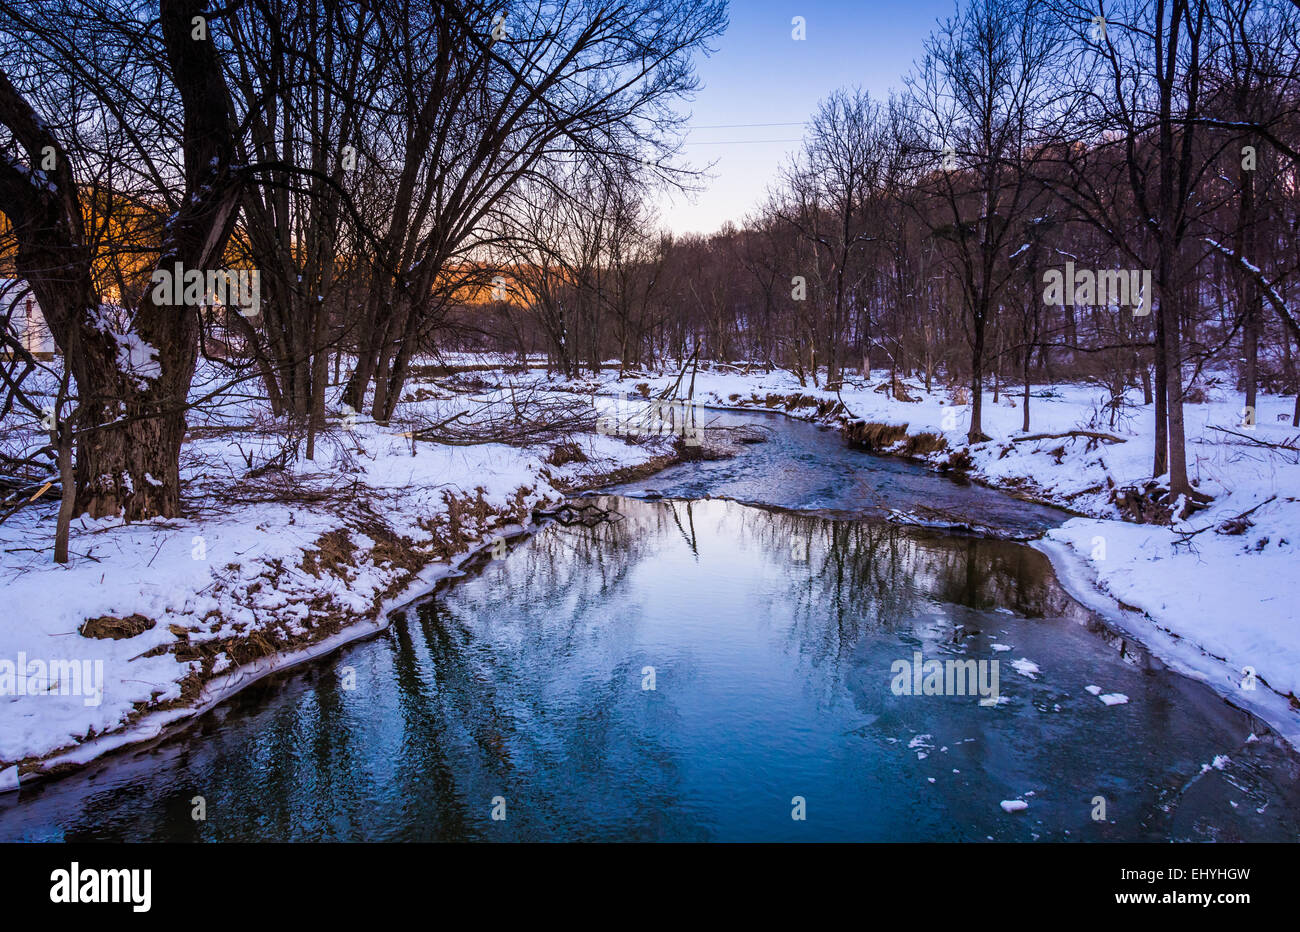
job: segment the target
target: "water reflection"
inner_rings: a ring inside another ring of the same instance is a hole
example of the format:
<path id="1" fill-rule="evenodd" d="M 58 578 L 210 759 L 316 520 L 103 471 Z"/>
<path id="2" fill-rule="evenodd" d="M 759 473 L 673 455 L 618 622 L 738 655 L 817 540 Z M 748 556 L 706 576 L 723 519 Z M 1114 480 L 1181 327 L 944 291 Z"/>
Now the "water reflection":
<path id="1" fill-rule="evenodd" d="M 553 526 L 403 615 L 385 636 L 355 646 L 305 672 L 255 687 L 177 739 L 22 794 L 0 811 L 0 838 L 9 839 L 934 840 L 1297 838 L 1296 757 L 1271 739 L 1250 741 L 1251 719 L 1120 639 L 1100 639 L 1087 616 L 1059 589 L 1039 552 L 1011 543 L 955 537 L 898 526 L 757 509 L 722 500 L 644 502 L 616 499 L 624 520 L 591 528 Z M 923 656 L 1000 662 L 1003 703 L 990 709 L 967 696 L 899 696 L 890 691 L 892 661 Z M 1091 684 L 1130 697 L 1127 704 L 1105 706 L 1085 689 Z M 1008 816 L 998 804 L 1013 797 L 1030 802 L 1027 812 Z M 1108 821 L 1093 822 L 1091 799 L 1108 800 Z M 195 795 L 205 796 L 208 820 L 190 818 Z M 807 821 L 790 818 L 795 796 L 806 799 Z M 343 690 L 338 673 L 355 669 L 359 688 Z M 1217 754 L 1230 757 L 1230 767 L 1202 770 Z M 1037 668 L 1023 675 L 1009 664 L 1024 658 Z M 494 800 L 504 800 L 505 820 L 493 820 Z"/>

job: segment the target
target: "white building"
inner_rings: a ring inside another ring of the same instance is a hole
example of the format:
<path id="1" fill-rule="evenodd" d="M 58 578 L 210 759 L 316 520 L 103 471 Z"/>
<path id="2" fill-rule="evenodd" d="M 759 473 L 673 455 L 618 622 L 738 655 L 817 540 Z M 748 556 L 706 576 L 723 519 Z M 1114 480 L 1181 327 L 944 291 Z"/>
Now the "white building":
<path id="1" fill-rule="evenodd" d="M 56 349 L 55 341 L 38 303 L 24 281 L 8 278 L 0 278 L 0 320 L 8 319 L 7 328 L 11 336 L 16 338 L 20 345 L 38 359 L 52 359 Z M 9 355 L 8 350 L 0 349 L 0 355 Z"/>

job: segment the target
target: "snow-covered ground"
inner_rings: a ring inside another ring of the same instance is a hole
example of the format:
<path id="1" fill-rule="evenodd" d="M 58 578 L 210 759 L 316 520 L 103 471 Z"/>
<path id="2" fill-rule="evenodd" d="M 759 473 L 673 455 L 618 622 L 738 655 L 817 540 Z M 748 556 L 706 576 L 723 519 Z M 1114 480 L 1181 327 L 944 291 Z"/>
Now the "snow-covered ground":
<path id="1" fill-rule="evenodd" d="M 393 422 L 387 427 L 334 410 L 328 434 L 318 439 L 316 459 L 258 471 L 284 447 L 285 436 L 261 404 L 231 391 L 190 418 L 191 435 L 182 453 L 187 518 L 126 525 L 117 520 L 74 520 L 67 566 L 51 563 L 57 499 L 36 503 L 0 525 L 0 566 L 5 608 L 0 615 L 0 791 L 34 770 L 84 761 L 115 747 L 153 737 L 169 724 L 202 710 L 259 676 L 384 627 L 386 611 L 450 573 L 476 548 L 506 545 L 540 503 L 559 500 L 567 486 L 624 469 L 644 467 L 672 455 L 669 439 L 634 443 L 590 431 L 572 434 L 579 460 L 554 465 L 555 439 L 522 447 L 504 444 L 448 445 L 411 439 L 407 432 L 467 410 L 461 425 L 511 408 L 509 392 L 450 392 L 432 383 L 412 382 Z M 148 628 L 121 638 L 82 636 L 78 630 L 91 618 L 102 627 Z M 195 395 L 208 389 L 201 377 Z"/>

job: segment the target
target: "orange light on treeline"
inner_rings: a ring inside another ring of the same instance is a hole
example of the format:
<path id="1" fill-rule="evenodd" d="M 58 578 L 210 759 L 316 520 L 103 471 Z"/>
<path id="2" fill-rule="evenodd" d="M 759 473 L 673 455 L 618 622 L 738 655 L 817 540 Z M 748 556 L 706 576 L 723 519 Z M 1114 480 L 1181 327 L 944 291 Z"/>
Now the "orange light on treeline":
<path id="1" fill-rule="evenodd" d="M 131 307 L 150 289 L 150 277 L 156 265 L 165 213 L 159 206 L 111 192 L 83 191 L 82 198 L 85 227 L 93 236 L 92 276 L 98 292 L 106 303 Z M 451 288 L 450 304 L 475 307 L 497 304 L 525 307 L 530 303 L 528 282 L 546 277 L 552 280 L 572 278 L 562 270 L 525 265 L 500 266 L 483 263 L 462 263 L 448 266 L 439 274 L 435 289 L 444 293 Z M 227 269 L 251 268 L 249 233 L 241 224 L 234 231 L 220 267 Z M 0 276 L 15 277 L 16 246 L 8 219 L 0 213 Z M 335 271 L 340 273 L 365 267 L 367 263 L 359 257 L 341 255 L 335 258 Z"/>

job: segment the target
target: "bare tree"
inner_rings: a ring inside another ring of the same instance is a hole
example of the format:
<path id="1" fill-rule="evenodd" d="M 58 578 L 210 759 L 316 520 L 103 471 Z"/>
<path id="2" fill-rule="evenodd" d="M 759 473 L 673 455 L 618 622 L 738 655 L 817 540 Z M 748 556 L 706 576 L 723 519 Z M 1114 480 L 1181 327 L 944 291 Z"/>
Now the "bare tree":
<path id="1" fill-rule="evenodd" d="M 0 4 L 0 21 L 9 50 L 0 82 L 0 207 L 15 230 L 17 269 L 36 295 L 78 387 L 75 509 L 99 516 L 123 514 L 128 520 L 179 514 L 179 450 L 185 430 L 186 401 L 197 354 L 198 309 L 150 287 L 133 310 L 104 305 L 92 266 L 96 262 L 78 170 L 107 155 L 101 144 L 121 121 L 130 123 L 128 152 L 115 157 L 132 161 L 135 178 L 166 211 L 147 267 L 170 273 L 175 266 L 204 271 L 218 263 L 236 218 L 243 174 L 235 159 L 235 128 L 204 1 L 163 0 L 156 20 L 142 3 L 94 4 L 68 1 L 37 8 L 27 4 Z M 31 101 L 76 102 L 71 113 L 39 113 Z"/>
<path id="2" fill-rule="evenodd" d="M 547 161 L 583 160 L 639 162 L 648 151 L 666 159 L 675 149 L 677 118 L 670 105 L 695 86 L 690 56 L 717 35 L 725 24 L 725 3 L 642 0 L 606 5 L 535 1 L 524 3 L 447 3 L 426 11 L 423 5 L 393 2 L 393 28 L 388 32 L 395 79 L 392 101 L 379 130 L 402 142 L 391 219 L 377 250 L 382 268 L 395 270 L 377 284 L 360 328 L 358 365 L 345 396 L 359 410 L 368 385 L 374 382 L 373 415 L 383 422 L 391 413 L 435 282 L 442 269 L 492 240 L 482 227 L 490 213 L 522 179 L 534 176 Z"/>
<path id="3" fill-rule="evenodd" d="M 809 126 L 801 156 L 785 171 L 785 182 L 795 209 L 782 210 L 782 219 L 800 232 L 817 251 L 823 252 L 830 267 L 829 310 L 826 321 L 827 387 L 834 391 L 841 385 L 842 343 L 849 313 L 846 304 L 859 282 L 855 261 L 865 245 L 876 239 L 873 229 L 866 223 L 868 208 L 880 181 L 883 146 L 880 107 L 862 89 L 835 91 L 820 105 Z"/>
<path id="4" fill-rule="evenodd" d="M 941 204 L 943 209 L 921 214 L 948 248 L 949 265 L 960 285 L 969 341 L 972 408 L 969 436 L 972 443 L 985 438 L 981 417 L 987 333 L 1002 290 L 1011 274 L 1007 261 L 1022 222 L 1037 193 L 1030 171 L 1059 131 L 1064 95 L 1051 74 L 1062 42 L 1060 34 L 1041 14 L 1037 0 L 973 0 L 939 28 L 926 43 L 926 54 L 908 85 L 917 119 L 918 150 L 933 166 L 923 182 L 929 201 Z"/>

